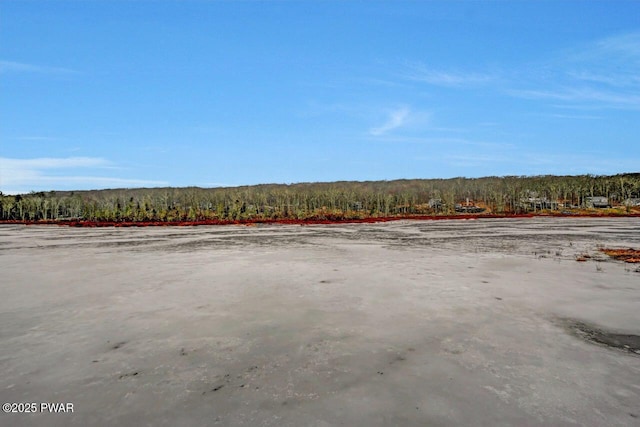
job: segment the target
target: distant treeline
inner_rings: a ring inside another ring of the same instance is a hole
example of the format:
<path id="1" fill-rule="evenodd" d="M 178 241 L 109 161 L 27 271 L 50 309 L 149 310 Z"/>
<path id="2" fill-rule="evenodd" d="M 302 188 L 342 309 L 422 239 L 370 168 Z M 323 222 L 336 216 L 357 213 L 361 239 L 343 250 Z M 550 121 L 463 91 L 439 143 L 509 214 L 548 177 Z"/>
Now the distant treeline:
<path id="1" fill-rule="evenodd" d="M 463 208 L 480 208 L 484 211 L 499 214 L 518 214 L 540 209 L 567 210 L 585 207 L 592 196 L 607 197 L 607 204 L 629 208 L 629 201 L 640 196 L 640 173 L 607 176 L 582 175 L 578 176 L 521 176 L 470 178 L 399 180 L 388 181 L 276 184 L 221 188 L 153 188 L 36 192 L 20 195 L 0 195 L 0 219 L 29 221 L 75 219 L 98 221 L 164 221 L 286 219 L 348 219 L 404 215 L 424 215 L 451 214 Z"/>

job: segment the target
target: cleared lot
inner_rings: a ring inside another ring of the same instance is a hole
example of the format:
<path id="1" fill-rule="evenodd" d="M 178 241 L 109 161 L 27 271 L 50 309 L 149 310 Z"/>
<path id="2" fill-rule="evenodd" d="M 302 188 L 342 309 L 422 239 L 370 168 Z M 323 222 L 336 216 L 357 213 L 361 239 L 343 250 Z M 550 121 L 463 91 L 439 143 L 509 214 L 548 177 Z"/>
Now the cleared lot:
<path id="1" fill-rule="evenodd" d="M 75 406 L 73 414 L 0 414 L 0 425 L 121 425 L 239 425 L 256 426 L 402 425 L 635 426 L 640 425 L 640 357 L 636 336 L 640 334 L 640 274 L 632 265 L 610 260 L 596 250 L 599 246 L 640 247 L 640 219 L 538 218 L 514 220 L 430 221 L 328 226 L 180 227 L 87 229 L 11 226 L 0 226 L 0 401 L 5 402 L 70 402 Z M 575 262 L 583 254 L 591 255 L 587 262 Z"/>

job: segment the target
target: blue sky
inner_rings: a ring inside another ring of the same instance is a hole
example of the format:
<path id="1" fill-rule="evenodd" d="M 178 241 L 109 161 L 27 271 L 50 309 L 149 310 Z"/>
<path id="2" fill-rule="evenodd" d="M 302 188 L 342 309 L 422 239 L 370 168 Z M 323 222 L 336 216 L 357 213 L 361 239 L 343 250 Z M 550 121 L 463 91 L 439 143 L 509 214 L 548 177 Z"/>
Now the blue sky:
<path id="1" fill-rule="evenodd" d="M 640 171 L 640 2 L 608 1 L 443 1 L 22 1 L 4 0 L 0 5 L 0 191 L 7 193 L 54 190 L 154 186 L 229 186 L 242 184 L 499 175 L 576 174 L 609 174 Z"/>

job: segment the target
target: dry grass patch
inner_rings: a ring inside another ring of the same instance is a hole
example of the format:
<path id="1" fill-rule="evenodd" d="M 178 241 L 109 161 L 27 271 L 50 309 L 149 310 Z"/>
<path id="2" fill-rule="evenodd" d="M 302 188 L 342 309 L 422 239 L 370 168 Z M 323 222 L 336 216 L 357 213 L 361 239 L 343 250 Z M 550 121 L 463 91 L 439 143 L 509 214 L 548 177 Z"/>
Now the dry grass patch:
<path id="1" fill-rule="evenodd" d="M 628 263 L 640 263 L 640 250 L 631 248 L 624 249 L 602 248 L 601 247 L 600 251 L 617 260 L 624 261 Z"/>

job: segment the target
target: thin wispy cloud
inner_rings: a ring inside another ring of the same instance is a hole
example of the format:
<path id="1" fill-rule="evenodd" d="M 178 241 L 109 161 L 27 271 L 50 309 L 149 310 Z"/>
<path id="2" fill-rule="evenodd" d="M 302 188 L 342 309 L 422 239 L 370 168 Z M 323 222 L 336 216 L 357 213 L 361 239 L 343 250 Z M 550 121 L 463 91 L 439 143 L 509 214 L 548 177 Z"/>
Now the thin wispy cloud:
<path id="1" fill-rule="evenodd" d="M 566 119 L 587 120 L 600 120 L 604 118 L 603 116 L 587 115 L 565 114 L 552 114 L 551 117 L 562 119 Z"/>
<path id="2" fill-rule="evenodd" d="M 26 193 L 32 191 L 46 191 L 54 189 L 83 189 L 123 187 L 155 186 L 168 185 L 165 181 L 146 180 L 133 178 L 126 178 L 102 176 L 77 172 L 91 168 L 93 173 L 118 168 L 106 159 L 94 157 L 79 157 L 57 158 L 49 157 L 25 159 L 6 158 L 0 157 L 0 191 L 7 194 Z"/>
<path id="3" fill-rule="evenodd" d="M 462 146 L 500 150 L 510 149 L 514 146 L 512 143 L 494 142 L 468 139 L 455 137 L 429 137 L 417 136 L 395 135 L 382 135 L 374 138 L 370 137 L 365 139 L 368 140 L 387 143 L 425 144 L 423 145 L 444 146 Z"/>
<path id="4" fill-rule="evenodd" d="M 629 109 L 640 109 L 640 94 L 626 93 L 607 91 L 603 91 L 591 88 L 566 88 L 562 87 L 553 91 L 547 90 L 511 90 L 508 92 L 514 96 L 529 99 L 544 99 L 574 103 L 587 102 L 591 103 L 595 106 L 610 108 Z"/>
<path id="5" fill-rule="evenodd" d="M 542 67 L 544 73 L 532 74 L 528 82 L 528 87 L 514 88 L 506 91 L 510 96 L 533 100 L 548 100 L 556 102 L 560 107 L 580 109 L 615 109 L 640 110 L 640 32 L 636 32 L 608 37 L 588 44 L 565 54 Z"/>
<path id="6" fill-rule="evenodd" d="M 472 72 L 446 71 L 430 68 L 422 64 L 410 64 L 402 75 L 403 78 L 414 81 L 426 83 L 431 85 L 451 87 L 461 87 L 484 84 L 494 80 L 494 75 Z"/>
<path id="7" fill-rule="evenodd" d="M 409 108 L 403 106 L 402 108 L 392 111 L 389 115 L 387 119 L 381 126 L 375 127 L 370 129 L 369 133 L 374 136 L 379 136 L 387 133 L 391 131 L 399 128 L 403 126 L 407 123 L 409 116 L 411 112 Z"/>
<path id="8" fill-rule="evenodd" d="M 77 73 L 77 71 L 69 68 L 37 65 L 13 61 L 0 60 L 0 74 L 9 73 L 34 73 L 57 74 L 72 74 Z"/>
<path id="9" fill-rule="evenodd" d="M 397 88 L 407 87 L 407 84 L 397 81 L 388 79 L 376 78 L 364 78 L 361 82 L 369 85 L 380 86 L 384 87 Z"/>
<path id="10" fill-rule="evenodd" d="M 618 73 L 606 75 L 602 74 L 596 74 L 592 72 L 584 71 L 571 71 L 567 74 L 573 79 L 616 87 L 621 87 L 633 85 L 640 85 L 640 76 L 633 73 L 624 74 Z"/>
<path id="11" fill-rule="evenodd" d="M 449 137 L 430 137 L 414 136 L 400 135 L 402 136 L 394 135 L 381 135 L 374 138 L 369 137 L 365 140 L 374 140 L 379 142 L 398 143 L 424 144 L 435 145 L 458 144 L 466 143 L 466 140 L 461 138 Z"/>
<path id="12" fill-rule="evenodd" d="M 584 173 L 607 174 L 617 173 L 622 170 L 637 170 L 637 166 L 640 162 L 640 159 L 631 157 L 611 157 L 607 158 L 605 153 L 597 153 L 571 154 L 571 163 L 567 164 L 567 155 L 560 153 L 550 153 L 531 152 L 527 153 L 522 153 L 520 158 L 516 160 L 524 165 L 529 165 L 535 173 Z M 567 166 L 571 169 L 567 171 Z"/>
<path id="13" fill-rule="evenodd" d="M 614 53 L 637 59 L 640 59 L 640 32 L 632 32 L 624 34 L 616 35 L 605 38 L 596 43 L 597 51 L 602 54 Z"/>
<path id="14" fill-rule="evenodd" d="M 20 159 L 4 158 L 0 158 L 0 163 L 5 171 L 14 171 L 34 169 L 54 169 L 80 167 L 97 167 L 110 165 L 110 162 L 102 158 L 88 157 L 80 157 L 54 158 L 46 157 L 44 158 Z"/>
<path id="15" fill-rule="evenodd" d="M 47 136 L 33 135 L 29 135 L 31 136 L 21 136 L 15 137 L 10 139 L 23 142 L 41 142 L 58 141 L 62 139 L 62 138 Z"/>
<path id="16" fill-rule="evenodd" d="M 612 174 L 624 170 L 635 170 L 639 160 L 632 158 L 607 158 L 602 154 L 597 153 L 571 154 L 571 163 L 567 164 L 567 154 L 557 153 L 547 153 L 531 151 L 521 151 L 504 153 L 478 153 L 471 155 L 456 153 L 446 153 L 442 158 L 443 162 L 454 167 L 476 168 L 480 169 L 488 164 L 501 165 L 506 171 L 513 167 L 515 175 L 528 174 L 532 175 L 553 174 L 565 174 L 569 173 L 580 174 L 590 173 L 599 174 Z"/>

